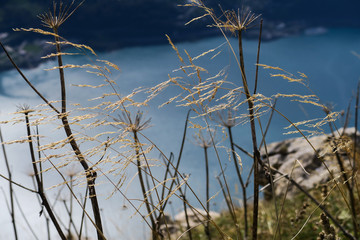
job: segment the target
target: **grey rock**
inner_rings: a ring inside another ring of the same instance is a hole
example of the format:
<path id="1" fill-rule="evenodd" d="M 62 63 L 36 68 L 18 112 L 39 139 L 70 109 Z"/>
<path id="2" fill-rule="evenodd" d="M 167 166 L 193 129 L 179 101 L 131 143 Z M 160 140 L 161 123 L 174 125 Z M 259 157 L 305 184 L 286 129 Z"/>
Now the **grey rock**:
<path id="1" fill-rule="evenodd" d="M 308 141 L 303 138 L 293 138 L 267 145 L 267 155 L 264 148 L 260 150 L 263 161 L 267 164 L 267 156 L 272 167 L 289 176 L 304 188 L 308 190 L 320 184 L 325 184 L 332 178 L 326 166 L 327 166 L 334 176 L 338 177 L 342 175 L 335 152 L 336 151 L 340 157 L 346 171 L 350 170 L 350 160 L 347 153 L 352 147 L 355 134 L 355 128 L 349 128 L 345 130 L 340 129 L 333 134 L 327 135 L 322 135 L 310 137 Z M 274 187 L 274 192 L 277 196 L 285 193 L 288 186 L 289 187 L 287 195 L 291 197 L 299 191 L 293 184 L 288 184 L 288 180 L 284 178 L 279 174 L 275 174 L 274 177 L 275 182 Z M 268 170 L 262 169 L 260 184 L 264 186 L 268 185 L 264 190 L 265 199 L 271 199 L 272 195 L 272 190 L 269 184 L 269 177 Z M 357 142 L 360 143 L 360 133 L 357 131 Z M 334 148 L 335 144 L 340 147 Z"/>
<path id="2" fill-rule="evenodd" d="M 190 227 L 194 227 L 206 221 L 207 214 L 206 211 L 199 209 L 193 210 L 188 208 L 187 213 Z M 174 217 L 175 221 L 183 227 L 186 228 L 187 225 L 186 220 L 185 212 L 183 211 L 179 213 Z M 211 210 L 209 214 L 212 219 L 219 217 L 220 215 L 219 213 L 212 211 Z"/>
<path id="3" fill-rule="evenodd" d="M 187 227 L 187 225 L 185 211 L 182 211 L 173 217 L 175 218 L 173 220 L 169 215 L 165 214 L 165 218 L 164 219 L 160 221 L 160 231 L 164 236 L 166 240 L 169 232 L 170 234 L 170 239 L 176 239 L 186 231 Z M 192 229 L 206 222 L 207 215 L 205 210 L 199 209 L 192 209 L 188 208 L 187 211 L 189 225 Z M 213 211 L 210 211 L 210 217 L 213 219 L 218 218 L 221 214 Z"/>

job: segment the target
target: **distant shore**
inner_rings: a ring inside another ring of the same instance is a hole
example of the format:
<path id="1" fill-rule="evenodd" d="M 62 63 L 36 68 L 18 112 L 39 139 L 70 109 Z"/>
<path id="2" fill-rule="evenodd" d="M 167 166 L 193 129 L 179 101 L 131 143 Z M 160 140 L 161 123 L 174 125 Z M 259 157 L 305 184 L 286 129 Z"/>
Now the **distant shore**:
<path id="1" fill-rule="evenodd" d="M 185 7 L 180 5 L 189 4 L 188 0 L 169 1 L 165 0 L 148 1 L 144 0 L 130 1 L 108 0 L 105 5 L 103 1 L 102 0 L 87 1 L 60 27 L 59 34 L 68 40 L 75 43 L 86 44 L 98 52 L 106 52 L 134 46 L 146 46 L 167 44 L 166 34 L 170 36 L 173 42 L 195 41 L 206 38 L 221 35 L 216 28 L 206 27 L 214 23 L 210 17 L 198 18 L 204 14 L 202 7 Z M 358 12 L 360 1 L 352 0 L 339 5 L 337 0 L 319 0 L 315 2 L 309 0 L 299 1 L 290 1 L 260 0 L 246 1 L 245 5 L 241 5 L 239 1 L 229 0 L 216 1 L 210 0 L 205 2 L 208 8 L 212 8 L 218 17 L 223 17 L 223 9 L 243 9 L 254 15 L 260 14 L 254 27 L 246 30 L 245 38 L 258 40 L 259 30 L 259 19 L 263 18 L 263 28 L 262 41 L 269 41 L 280 38 L 305 34 L 317 34 L 322 32 L 324 28 L 360 27 L 360 16 Z M 24 32 L 13 32 L 11 28 L 43 28 L 37 16 L 52 9 L 52 1 L 34 0 L 23 0 L 19 1 L 3 0 L 0 12 L 0 39 L 6 46 L 18 65 L 22 68 L 32 68 L 38 66 L 42 62 L 41 57 L 53 52 L 53 47 L 45 42 L 53 40 L 51 36 L 44 40 L 42 35 Z M 4 53 L 0 50 L 0 71 L 13 69 Z M 194 18 L 198 20 L 186 25 L 187 22 Z"/>
<path id="2" fill-rule="evenodd" d="M 19 43 L 14 46 L 12 43 L 13 35 L 18 33 L 0 33 L 0 40 L 4 43 L 6 48 L 19 67 L 23 69 L 28 69 L 36 67 L 48 59 L 41 58 L 53 52 L 53 46 L 47 43 L 50 40 L 33 39 L 29 40 L 25 39 L 23 41 L 15 40 Z M 298 23 L 287 24 L 283 23 L 267 23 L 264 27 L 262 33 L 262 41 L 270 41 L 286 37 L 307 34 L 322 34 L 328 30 L 323 27 L 311 27 Z M 165 36 L 152 37 L 144 39 L 144 38 L 120 40 L 115 41 L 108 35 L 107 41 L 99 43 L 97 42 L 85 42 L 96 51 L 105 52 L 116 50 L 129 47 L 159 45 L 168 44 Z M 221 32 L 211 29 L 207 29 L 203 31 L 190 31 L 183 34 L 178 33 L 170 36 L 174 42 L 195 41 L 210 37 L 220 36 Z M 4 52 L 0 52 L 0 71 L 5 71 L 13 69 L 11 62 L 7 58 Z M 245 35 L 246 38 L 252 40 L 257 40 L 259 36 L 259 29 L 257 28 L 248 29 Z M 73 39 L 72 42 L 83 44 L 79 39 Z"/>

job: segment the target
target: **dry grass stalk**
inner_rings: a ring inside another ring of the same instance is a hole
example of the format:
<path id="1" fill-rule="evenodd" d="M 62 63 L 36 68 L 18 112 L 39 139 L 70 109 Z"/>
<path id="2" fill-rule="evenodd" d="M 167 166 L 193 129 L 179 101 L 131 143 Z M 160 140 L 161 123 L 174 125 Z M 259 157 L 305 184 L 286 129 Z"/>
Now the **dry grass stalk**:
<path id="1" fill-rule="evenodd" d="M 259 165 L 267 169 L 272 177 L 272 171 L 283 175 L 321 209 L 350 240 L 355 238 L 326 209 L 324 204 L 320 203 L 307 191 L 287 175 L 280 173 L 268 163 L 264 164 L 258 149 L 264 144 L 266 149 L 265 137 L 269 124 L 263 133 L 260 118 L 268 112 L 277 113 L 289 122 L 288 133 L 299 133 L 306 139 L 305 133 L 314 134 L 323 133 L 322 127 L 328 123 L 333 124 L 340 115 L 335 112 L 329 112 L 326 117 L 297 122 L 293 122 L 275 108 L 275 102 L 278 97 L 320 108 L 325 107 L 315 94 L 303 95 L 292 93 L 279 93 L 269 97 L 257 92 L 258 70 L 259 66 L 274 72 L 270 76 L 307 87 L 307 76 L 302 73 L 294 75 L 278 67 L 273 67 L 259 63 L 261 32 L 260 27 L 254 90 L 250 92 L 245 63 L 243 39 L 243 32 L 256 24 L 259 16 L 243 9 L 236 11 L 222 11 L 222 17 L 218 18 L 212 9 L 208 8 L 199 0 L 191 0 L 187 6 L 198 7 L 205 11 L 202 16 L 192 19 L 189 23 L 209 16 L 215 22 L 212 26 L 220 29 L 224 36 L 228 45 L 238 64 L 241 80 L 239 85 L 228 78 L 226 68 L 221 69 L 214 76 L 208 76 L 208 71 L 197 63 L 198 59 L 211 56 L 211 60 L 222 52 L 223 45 L 216 47 L 194 57 L 185 50 L 183 54 L 168 37 L 169 43 L 175 51 L 182 65 L 166 81 L 148 89 L 137 89 L 125 96 L 118 93 L 117 85 L 110 77 L 110 69 L 120 70 L 117 66 L 105 60 L 97 60 L 90 64 L 79 65 L 63 63 L 63 56 L 79 54 L 61 51 L 64 45 L 76 48 L 81 53 L 89 52 L 92 56 L 96 56 L 94 50 L 86 45 L 72 43 L 59 36 L 59 28 L 76 10 L 83 2 L 73 8 L 74 1 L 68 7 L 62 4 L 54 5 L 53 10 L 40 16 L 44 26 L 52 30 L 46 31 L 39 29 L 20 29 L 54 37 L 54 42 L 48 43 L 55 46 L 56 51 L 44 58 L 56 58 L 58 63 L 56 67 L 49 69 L 59 71 L 61 100 L 52 101 L 45 98 L 31 83 L 8 55 L 11 62 L 27 83 L 45 103 L 30 113 L 29 109 L 25 108 L 18 112 L 25 116 L 27 131 L 26 138 L 7 142 L 8 144 L 28 143 L 31 151 L 36 183 L 40 197 L 46 199 L 43 187 L 42 173 L 53 169 L 62 177 L 64 182 L 59 184 L 67 187 L 71 194 L 70 207 L 65 203 L 69 217 L 67 229 L 70 237 L 70 229 L 74 229 L 78 238 L 81 238 L 83 226 L 86 222 L 85 215 L 93 223 L 99 239 L 104 239 L 101 216 L 95 189 L 95 182 L 98 177 L 104 177 L 114 188 L 114 193 L 118 191 L 143 219 L 152 231 L 152 239 L 170 238 L 169 226 L 165 221 L 165 233 L 161 231 L 159 222 L 164 218 L 164 212 L 168 202 L 173 198 L 182 199 L 185 211 L 189 208 L 197 212 L 185 196 L 186 188 L 193 194 L 198 202 L 206 212 L 205 232 L 208 239 L 213 238 L 210 225 L 215 227 L 222 239 L 228 239 L 227 235 L 210 216 L 209 175 L 208 148 L 213 148 L 218 161 L 220 174 L 218 180 L 236 230 L 237 238 L 248 238 L 249 233 L 246 190 L 250 181 L 243 181 L 240 169 L 241 164 L 235 146 L 253 159 L 254 179 L 254 191 L 252 239 L 257 239 L 259 207 Z M 222 119 L 223 127 L 229 138 L 232 158 L 243 193 L 244 217 L 238 218 L 218 149 L 213 133 L 209 131 L 210 138 L 206 141 L 202 135 L 200 139 L 205 156 L 206 186 L 206 205 L 201 201 L 199 196 L 189 184 L 188 177 L 180 173 L 180 165 L 191 109 L 195 114 L 192 128 L 210 130 L 214 113 L 228 109 L 234 113 Z M 178 106 L 190 108 L 187 118 L 178 160 L 174 162 L 174 156 L 167 157 L 142 131 L 148 127 L 150 120 L 143 121 L 143 115 L 139 108 L 146 105 L 169 86 L 176 86 L 181 92 L 167 101 L 163 105 L 175 102 Z M 110 92 L 104 92 L 101 96 L 91 98 L 92 106 L 84 107 L 76 103 L 70 108 L 67 102 L 65 69 L 84 69 L 102 78 L 105 82 L 75 85 L 84 88 L 110 88 Z M 62 122 L 56 130 L 65 130 L 66 138 L 39 145 L 40 134 L 32 135 L 29 127 L 52 123 L 59 118 Z M 142 195 L 139 206 L 131 202 L 120 188 L 125 184 L 126 171 L 132 164 L 136 167 Z M 75 161 L 83 167 L 82 174 L 76 175 L 78 181 L 85 180 L 87 187 L 84 200 L 80 201 L 74 191 L 73 179 L 67 180 L 59 170 Z M 232 130 L 236 125 L 250 123 L 253 154 L 236 145 Z M 354 147 L 352 177 L 351 185 L 344 168 L 343 180 L 350 192 L 356 188 L 356 147 Z M 79 231 L 73 221 L 73 197 L 83 212 Z M 258 147 L 255 122 L 255 118 L 259 119 L 259 125 L 264 138 Z M 349 203 L 345 193 L 338 185 L 334 176 L 332 176 L 349 209 L 354 209 L 354 198 Z M 238 52 L 230 43 L 225 31 L 236 35 Z M 94 221 L 86 211 L 86 196 L 88 195 L 93 209 Z M 100 129 L 96 136 L 88 136 L 80 131 L 86 128 Z M 164 166 L 164 174 L 159 178 L 154 175 L 152 169 L 157 166 Z M 35 136 L 38 140 L 39 161 L 35 160 L 34 149 L 32 142 Z M 282 213 L 276 215 L 278 226 L 274 234 L 274 239 L 281 231 Z M 163 162 L 158 159 L 148 157 L 155 150 L 160 152 Z M 136 101 L 135 97 L 140 93 L 149 94 L 143 101 Z M 52 209 L 44 204 L 52 220 L 56 226 L 56 215 L 51 216 Z M 21 123 L 25 120 L 15 116 L 9 123 Z M 84 143 L 91 143 L 92 147 L 84 150 L 78 147 Z M 41 161 L 51 163 L 51 168 L 42 169 Z M 188 223 L 187 230 L 190 239 L 195 238 Z M 118 178 L 117 184 L 108 176 L 113 175 Z M 64 234 L 58 225 L 59 236 L 63 239 Z M 72 151 L 62 151 L 69 144 Z M 146 209 L 146 215 L 140 210 L 143 205 Z M 327 166 L 320 155 L 318 160 Z M 354 210 L 353 218 L 356 225 L 356 214 Z M 339 143 L 335 143 L 335 148 L 340 147 Z M 197 124 L 201 119 L 205 124 Z M 110 125 L 117 130 L 109 130 Z M 241 113 L 240 108 L 248 110 Z M 244 234 L 241 233 L 242 227 L 243 223 Z M 9 183 L 13 183 L 10 176 Z M 7 54 L 5 47 L 0 43 Z M 136 113 L 133 119 L 132 112 Z"/>

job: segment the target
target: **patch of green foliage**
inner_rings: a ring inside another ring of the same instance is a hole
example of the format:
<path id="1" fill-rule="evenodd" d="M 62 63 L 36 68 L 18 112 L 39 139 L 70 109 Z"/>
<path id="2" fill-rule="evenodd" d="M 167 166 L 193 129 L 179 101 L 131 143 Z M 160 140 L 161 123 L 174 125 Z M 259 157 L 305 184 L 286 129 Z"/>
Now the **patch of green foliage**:
<path id="1" fill-rule="evenodd" d="M 295 240 L 302 240 L 317 239 L 323 228 L 321 224 L 320 217 L 323 212 L 320 208 L 307 199 L 304 194 L 300 193 L 295 196 L 284 200 L 284 196 L 280 196 L 276 198 L 277 206 L 276 210 L 273 200 L 269 201 L 261 200 L 260 205 L 258 233 L 261 239 L 274 239 L 275 231 L 278 240 L 281 235 L 281 239 L 292 239 L 296 236 Z M 324 200 L 324 188 L 329 189 L 325 186 L 313 188 L 310 192 L 319 202 L 323 202 L 327 210 L 335 216 L 337 221 L 347 229 L 352 229 L 352 219 L 346 204 L 336 188 L 334 188 Z M 227 234 L 233 239 L 237 239 L 236 229 L 230 214 L 225 210 L 215 221 L 219 228 Z M 208 239 L 205 234 L 203 224 L 192 229 L 192 235 L 193 239 Z M 219 232 L 211 225 L 211 233 L 212 239 L 221 239 Z M 239 207 L 236 213 L 241 225 L 241 231 L 244 231 L 242 224 L 243 210 Z M 337 237 L 341 239 L 346 239 L 342 232 L 338 230 L 330 220 L 330 223 L 335 229 Z M 189 236 L 185 235 L 181 239 L 189 240 Z M 249 222 L 253 222 L 250 214 L 249 216 Z M 252 206 L 249 206 L 250 211 L 252 211 Z"/>

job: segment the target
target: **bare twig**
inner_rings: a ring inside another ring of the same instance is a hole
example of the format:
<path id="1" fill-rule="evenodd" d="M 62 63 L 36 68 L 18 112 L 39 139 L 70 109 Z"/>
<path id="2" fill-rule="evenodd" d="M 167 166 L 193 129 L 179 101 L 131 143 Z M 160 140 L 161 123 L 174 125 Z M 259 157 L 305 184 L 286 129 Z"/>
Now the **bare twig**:
<path id="1" fill-rule="evenodd" d="M 66 240 L 66 237 L 61 228 L 59 224 L 47 199 L 44 192 L 37 167 L 36 162 L 34 151 L 34 146 L 33 148 L 30 126 L 29 116 L 29 112 L 30 110 L 24 107 L 23 111 L 25 115 L 25 119 L 28 138 L 31 157 L 34 174 L 36 181 L 38 189 L 38 193 L 42 201 L 43 206 L 44 206 L 48 213 L 59 235 L 62 240 Z"/>
<path id="2" fill-rule="evenodd" d="M 6 166 L 8 174 L 9 184 L 10 205 L 10 211 L 14 233 L 15 239 L 17 240 L 18 238 L 16 223 L 15 218 L 14 198 L 14 195 L 12 179 L 12 175 L 6 152 L 6 151 L 2 134 L 1 127 L 0 130 L 0 140 L 2 147 L 2 149 Z"/>

